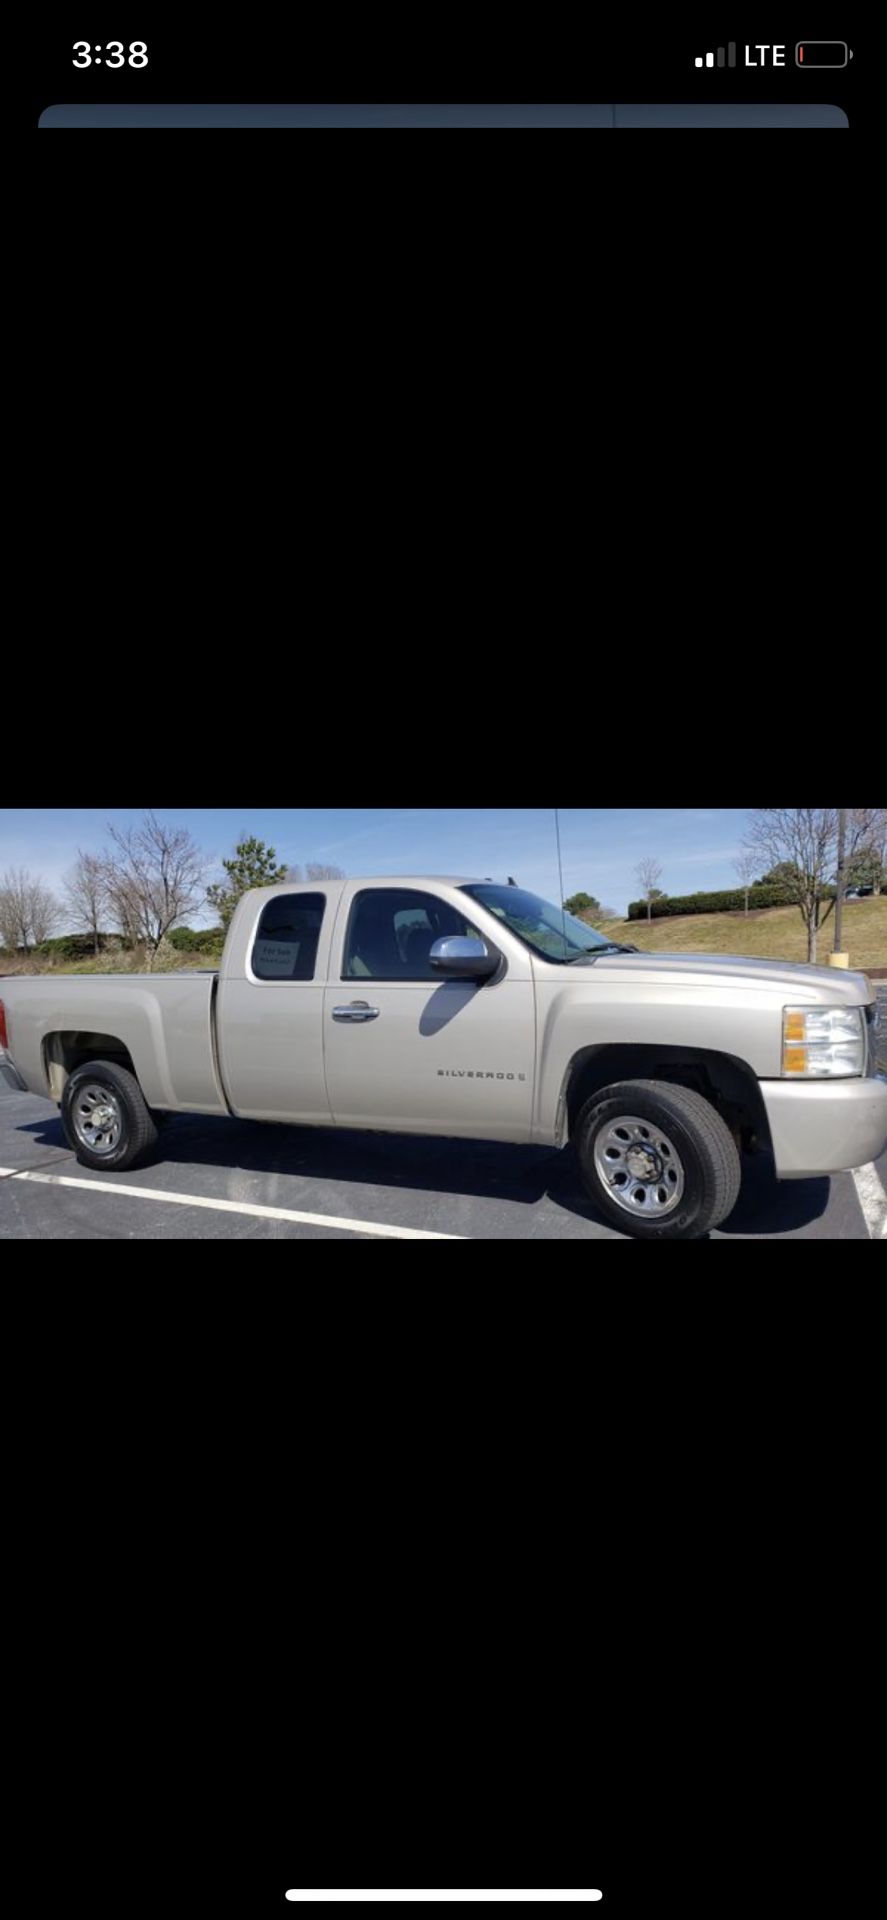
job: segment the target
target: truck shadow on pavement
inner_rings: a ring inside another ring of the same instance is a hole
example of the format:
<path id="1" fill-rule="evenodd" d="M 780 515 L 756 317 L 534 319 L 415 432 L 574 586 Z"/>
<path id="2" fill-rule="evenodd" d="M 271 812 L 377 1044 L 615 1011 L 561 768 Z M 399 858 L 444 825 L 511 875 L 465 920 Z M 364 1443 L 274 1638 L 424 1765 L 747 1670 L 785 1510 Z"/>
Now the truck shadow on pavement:
<path id="1" fill-rule="evenodd" d="M 798 1231 L 826 1215 L 831 1193 L 831 1180 L 827 1177 L 816 1177 L 800 1181 L 779 1182 L 776 1178 L 772 1155 L 764 1151 L 743 1160 L 743 1183 L 738 1202 L 732 1213 L 717 1231 L 718 1236 L 755 1237 L 778 1236 Z"/>
<path id="2" fill-rule="evenodd" d="M 205 1168 L 220 1174 L 242 1173 L 362 1186 L 378 1191 L 382 1218 L 396 1219 L 390 1200 L 400 1192 L 492 1200 L 507 1206 L 534 1208 L 546 1202 L 617 1237 L 623 1237 L 587 1199 L 573 1152 L 482 1142 L 278 1126 L 197 1116 L 172 1117 L 162 1128 L 157 1160 L 129 1177 L 150 1187 L 153 1167 L 186 1173 Z M 824 1215 L 828 1206 L 831 1182 L 826 1178 L 778 1184 L 769 1155 L 763 1153 L 745 1162 L 743 1188 L 734 1212 L 718 1231 L 720 1235 L 761 1237 L 796 1232 Z M 55 1113 L 19 1129 L 43 1147 L 67 1150 L 61 1122 Z M 288 1199 L 277 1189 L 272 1204 L 306 1205 L 297 1193 Z"/>

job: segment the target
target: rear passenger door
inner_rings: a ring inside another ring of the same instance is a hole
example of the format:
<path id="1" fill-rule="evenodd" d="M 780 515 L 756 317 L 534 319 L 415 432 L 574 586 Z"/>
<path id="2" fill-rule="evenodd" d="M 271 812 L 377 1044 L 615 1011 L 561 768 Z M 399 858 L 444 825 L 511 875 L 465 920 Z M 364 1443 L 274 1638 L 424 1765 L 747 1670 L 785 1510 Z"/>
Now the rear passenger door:
<path id="1" fill-rule="evenodd" d="M 331 963 L 339 977 L 330 979 L 324 1003 L 324 1039 L 329 1105 L 337 1125 L 523 1142 L 531 1138 L 535 1063 L 535 996 L 530 958 L 516 942 L 510 942 L 501 976 L 482 985 L 445 980 L 430 967 L 430 949 L 439 938 L 480 932 L 489 942 L 495 937 L 472 918 L 473 904 L 407 887 L 361 887 L 355 883 L 342 901 Z"/>
<path id="2" fill-rule="evenodd" d="M 331 1125 L 323 1062 L 323 1003 L 334 911 L 325 892 L 272 893 L 264 905 L 259 899 L 239 970 L 232 975 L 225 973 L 220 984 L 217 1023 L 220 1062 L 226 1094 L 236 1114 L 247 1118 Z"/>

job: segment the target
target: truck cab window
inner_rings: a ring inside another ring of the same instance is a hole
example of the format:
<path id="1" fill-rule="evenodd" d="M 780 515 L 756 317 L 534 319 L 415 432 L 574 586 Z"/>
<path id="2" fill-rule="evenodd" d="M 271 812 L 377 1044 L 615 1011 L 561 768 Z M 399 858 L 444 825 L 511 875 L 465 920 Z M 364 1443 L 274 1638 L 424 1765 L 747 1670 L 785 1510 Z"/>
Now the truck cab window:
<path id="1" fill-rule="evenodd" d="M 346 943 L 343 978 L 350 979 L 402 980 L 412 982 L 439 981 L 430 963 L 431 948 L 440 938 L 477 933 L 465 916 L 441 899 L 411 891 L 374 889 L 360 894 L 354 903 Z"/>
<path id="2" fill-rule="evenodd" d="M 314 980 L 319 941 L 326 905 L 326 897 L 319 895 L 293 895 L 272 900 L 262 914 L 252 954 L 252 970 L 256 979 L 263 981 L 310 981 Z"/>

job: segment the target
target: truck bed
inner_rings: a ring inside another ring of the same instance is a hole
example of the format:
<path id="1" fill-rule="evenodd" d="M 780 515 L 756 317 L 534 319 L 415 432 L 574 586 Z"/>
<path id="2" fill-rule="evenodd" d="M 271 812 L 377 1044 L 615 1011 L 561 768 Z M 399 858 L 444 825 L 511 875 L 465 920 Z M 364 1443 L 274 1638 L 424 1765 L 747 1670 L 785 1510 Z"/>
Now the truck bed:
<path id="1" fill-rule="evenodd" d="M 217 1068 L 213 1016 L 218 977 L 214 971 L 170 974 L 15 977 L 3 979 L 1 996 L 5 1005 L 11 1058 L 30 1091 L 59 1099 L 63 1077 L 53 1063 L 71 1046 L 88 1058 L 91 1045 L 111 1037 L 131 1059 L 149 1106 L 170 1110 L 225 1114 L 228 1110 Z"/>

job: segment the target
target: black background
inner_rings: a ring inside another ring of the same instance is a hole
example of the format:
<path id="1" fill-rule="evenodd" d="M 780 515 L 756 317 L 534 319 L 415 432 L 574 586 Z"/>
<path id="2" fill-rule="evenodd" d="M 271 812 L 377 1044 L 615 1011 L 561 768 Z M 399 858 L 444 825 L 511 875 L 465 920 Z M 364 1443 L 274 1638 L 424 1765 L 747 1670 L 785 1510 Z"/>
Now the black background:
<path id="1" fill-rule="evenodd" d="M 857 1740 L 851 1710 L 870 1696 L 865 1606 L 874 1575 L 879 1352 L 871 1334 L 870 1248 L 789 1243 L 711 1248 L 616 1249 L 612 1263 L 545 1246 L 461 1248 L 457 1273 L 444 1250 L 281 1243 L 100 1247 L 74 1266 L 58 1245 L 30 1246 L 10 1267 L 13 1434 L 11 1492 L 24 1511 L 14 1579 L 31 1638 L 13 1642 L 36 1754 L 26 1776 L 42 1831 L 32 1864 L 39 1905 L 86 1896 L 92 1911 L 285 1917 L 287 1886 L 447 1879 L 470 1885 L 602 1885 L 600 1917 L 861 1912 L 852 1887 L 858 1843 L 841 1832 L 839 1798 Z M 200 595 L 230 596 L 230 553 L 187 513 L 172 527 L 165 474 L 147 539 L 130 498 L 104 504 L 134 463 L 108 470 L 82 510 L 130 516 L 112 592 L 103 581 L 97 665 L 80 571 L 64 563 L 70 522 L 54 513 L 44 546 L 62 645 L 51 710 L 20 636 L 11 655 L 4 777 L 12 804 L 78 804 L 86 773 L 112 807 L 146 790 L 217 804 L 234 785 L 296 807 L 335 789 L 338 802 L 423 788 L 459 804 L 559 790 L 578 804 L 745 804 L 752 781 L 802 796 L 811 783 L 810 735 L 780 703 L 787 682 L 765 654 L 762 587 L 746 651 L 726 663 L 723 612 L 700 643 L 702 713 L 693 716 L 682 634 L 680 733 L 625 725 L 609 687 L 651 673 L 651 641 L 671 636 L 701 517 L 682 530 L 676 575 L 657 574 L 661 622 L 529 623 L 538 650 L 559 644 L 555 670 L 534 678 L 502 643 L 506 622 L 468 617 L 399 668 L 357 648 L 355 681 L 328 676 L 346 654 L 337 619 L 313 626 L 290 582 L 285 617 L 206 618 Z M 398 681 L 412 713 L 432 667 L 439 675 L 404 763 L 394 733 Z M 241 727 L 245 649 L 262 647 L 264 721 Z M 850 781 L 868 720 L 829 741 L 830 779 Z M 601 710 L 581 740 L 563 718 L 576 687 Z M 354 566 L 371 633 L 400 550 L 380 586 Z M 194 592 L 174 617 L 178 544 L 187 542 Z M 156 613 L 147 633 L 120 611 L 149 587 Z M 264 581 L 267 557 L 248 546 L 243 565 Z M 858 697 L 868 694 L 872 652 L 862 646 Z M 640 719 L 672 683 L 654 678 Z M 56 749 L 34 751 L 37 715 Z M 83 479 L 63 472 L 65 510 Z M 504 563 L 522 590 L 522 555 Z M 816 528 L 834 534 L 826 498 Z"/>
<path id="2" fill-rule="evenodd" d="M 442 1880 L 470 1885 L 601 1886 L 600 1917 L 844 1912 L 856 1865 L 835 1855 L 836 1779 L 865 1644 L 831 1647 L 848 1582 L 874 1575 L 865 1524 L 877 1417 L 876 1362 L 859 1358 L 869 1319 L 864 1303 L 843 1311 L 806 1262 L 780 1287 L 776 1260 L 762 1284 L 739 1258 L 717 1282 L 703 1265 L 629 1265 L 619 1276 L 549 1269 L 477 1245 L 462 1277 L 383 1245 L 308 1270 L 303 1249 L 231 1246 L 158 1275 L 153 1246 L 130 1247 L 114 1286 L 49 1287 L 17 1367 L 30 1420 L 24 1491 L 37 1550 L 22 1565 L 37 1653 L 29 1683 L 47 1871 L 89 1888 L 92 1911 L 167 1910 L 198 1915 L 285 1916 L 287 1887 Z M 853 1373 L 853 1408 L 825 1384 Z"/>
<path id="3" fill-rule="evenodd" d="M 98 1245 L 72 1266 L 60 1245 L 29 1246 L 10 1268 L 14 1498 L 22 1507 L 14 1588 L 28 1619 L 14 1640 L 34 1754 L 29 1779 L 40 1826 L 34 1883 L 60 1890 L 53 1912 L 87 1889 L 92 1912 L 285 1918 L 287 1887 L 447 1880 L 467 1885 L 602 1886 L 601 1920 L 856 1911 L 857 1840 L 841 1828 L 840 1797 L 856 1740 L 855 1703 L 868 1700 L 875 1567 L 880 1353 L 871 1336 L 870 1247 L 799 1243 L 722 1246 L 649 1250 L 464 1246 L 455 1270 L 446 1248 L 275 1244 Z M 137 773 L 124 772 L 113 716 L 97 725 L 115 782 L 184 782 L 157 736 L 162 683 L 149 680 L 125 745 Z M 693 800 L 718 777 L 674 756 L 669 735 L 647 741 L 632 796 Z M 196 648 L 192 739 L 222 784 L 207 743 L 232 739 L 227 674 L 216 675 L 217 709 Z M 348 782 L 370 793 L 381 738 L 360 707 L 335 711 Z M 240 774 L 292 803 L 332 773 L 293 756 L 283 730 L 274 769 Z M 516 720 L 555 764 L 525 779 L 585 782 L 557 729 L 538 730 L 515 687 Z M 52 800 L 49 769 L 37 779 L 29 730 L 9 730 L 10 792 Z M 602 795 L 625 781 L 623 741 L 614 733 L 610 765 L 598 740 L 593 769 Z M 779 777 L 801 788 L 809 751 L 797 728 L 779 750 Z M 748 782 L 742 725 L 719 724 L 720 763 Z M 428 766 L 460 779 L 456 709 Z M 316 696 L 292 689 L 293 711 L 323 712 L 324 662 Z M 494 658 L 485 714 L 502 714 L 501 672 Z M 871 1820 L 862 1780 L 853 1819 Z M 125 683 L 102 676 L 110 706 Z M 486 758 L 487 790 L 503 772 Z M 52 779 L 70 796 L 66 765 Z"/>
<path id="4" fill-rule="evenodd" d="M 81 101 L 208 102 L 523 101 L 565 102 L 806 101 L 841 105 L 855 125 L 854 101 L 864 50 L 840 9 L 827 13 L 820 24 L 804 11 L 745 19 L 705 12 L 703 25 L 677 25 L 669 15 L 618 7 L 619 29 L 608 7 L 522 12 L 500 7 L 326 7 L 180 15 L 124 0 L 115 12 L 100 4 L 74 15 L 60 9 L 37 30 L 31 90 L 32 126 L 46 106 Z M 746 41 L 787 45 L 787 66 L 779 70 L 695 70 L 693 57 L 733 38 L 738 42 L 740 64 Z M 73 43 L 83 37 L 104 48 L 110 40 L 146 40 L 151 63 L 144 71 L 73 70 Z M 847 70 L 827 73 L 800 73 L 793 60 L 799 38 L 845 38 L 856 56 Z"/>

